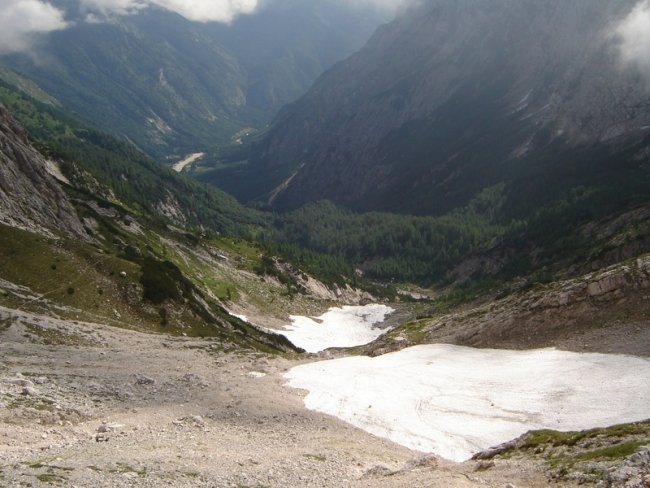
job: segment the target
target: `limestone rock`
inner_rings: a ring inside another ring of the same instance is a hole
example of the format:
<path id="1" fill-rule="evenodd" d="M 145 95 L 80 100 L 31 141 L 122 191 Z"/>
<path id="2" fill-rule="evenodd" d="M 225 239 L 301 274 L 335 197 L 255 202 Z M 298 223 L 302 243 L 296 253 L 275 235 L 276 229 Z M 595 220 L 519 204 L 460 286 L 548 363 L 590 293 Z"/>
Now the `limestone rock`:
<path id="1" fill-rule="evenodd" d="M 0 104 L 0 222 L 13 226 L 52 235 L 51 230 L 55 229 L 82 238 L 88 238 L 79 217 L 59 183 L 48 171 L 48 163 L 29 143 L 23 130 L 13 119 L 6 108 Z"/>

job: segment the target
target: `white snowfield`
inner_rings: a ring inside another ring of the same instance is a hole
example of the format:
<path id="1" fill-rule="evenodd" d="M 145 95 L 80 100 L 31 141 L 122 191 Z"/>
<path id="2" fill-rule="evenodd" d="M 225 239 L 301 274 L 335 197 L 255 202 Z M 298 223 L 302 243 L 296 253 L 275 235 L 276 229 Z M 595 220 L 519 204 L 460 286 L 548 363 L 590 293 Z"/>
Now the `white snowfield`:
<path id="1" fill-rule="evenodd" d="M 580 430 L 650 419 L 650 360 L 631 356 L 575 353 L 550 349 L 527 351 L 483 350 L 447 345 L 427 345 L 414 347 L 375 358 L 355 357 L 312 363 L 295 367 L 285 374 L 289 386 L 310 391 L 305 400 L 307 408 L 333 415 L 366 431 L 419 451 L 430 452 L 447 459 L 460 462 L 469 459 L 473 454 L 515 438 L 528 431 L 537 429 Z"/>
<path id="2" fill-rule="evenodd" d="M 370 343 L 384 333 L 386 329 L 373 326 L 384 321 L 385 317 L 394 311 L 391 307 L 379 304 L 363 306 L 346 306 L 339 308 L 333 308 L 319 317 L 315 318 L 300 316 L 290 316 L 292 324 L 285 326 L 285 330 L 279 332 L 285 336 L 295 345 L 310 353 L 316 353 L 331 347 L 352 347 Z"/>

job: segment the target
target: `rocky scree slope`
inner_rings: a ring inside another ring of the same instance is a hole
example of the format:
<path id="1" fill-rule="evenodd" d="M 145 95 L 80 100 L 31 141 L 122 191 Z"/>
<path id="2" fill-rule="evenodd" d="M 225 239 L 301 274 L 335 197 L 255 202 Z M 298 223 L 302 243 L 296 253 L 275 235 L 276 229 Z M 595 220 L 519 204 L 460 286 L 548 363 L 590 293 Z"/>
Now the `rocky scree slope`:
<path id="1" fill-rule="evenodd" d="M 0 207 L 3 222 L 0 227 L 0 305 L 17 310 L 29 310 L 71 320 L 87 319 L 125 328 L 175 335 L 215 337 L 226 347 L 250 348 L 273 352 L 293 352 L 297 350 L 285 337 L 252 326 L 229 314 L 220 299 L 219 291 L 232 286 L 234 295 L 239 280 L 232 278 L 225 282 L 224 275 L 229 271 L 220 268 L 210 256 L 219 253 L 213 246 L 202 246 L 190 227 L 182 229 L 153 215 L 131 214 L 117 202 L 110 203 L 90 193 L 68 185 L 64 190 L 46 168 L 55 164 L 47 161 L 31 146 L 23 132 L 4 107 L 0 107 L 0 193 L 3 197 Z M 186 253 L 179 250 L 182 242 L 187 242 Z M 238 269 L 231 269 L 229 275 L 239 276 Z M 79 198 L 71 199 L 68 193 Z"/>
<path id="2" fill-rule="evenodd" d="M 256 150 L 248 187 L 238 197 L 251 200 L 267 192 L 266 201 L 278 208 L 296 207 L 306 202 L 326 198 L 357 209 L 439 214 L 464 204 L 479 190 L 502 181 L 510 182 L 510 189 L 519 186 L 555 187 L 567 179 L 577 186 L 597 179 L 598 175 L 622 165 L 615 154 L 622 148 L 639 143 L 637 156 L 647 147 L 649 106 L 646 80 L 634 66 L 622 63 L 614 27 L 636 6 L 635 0 L 550 2 L 500 0 L 492 2 L 429 0 L 415 6 L 393 22 L 381 27 L 362 50 L 322 75 L 306 95 L 283 110 Z M 602 165 L 596 159 L 607 153 Z"/>
<path id="3" fill-rule="evenodd" d="M 637 258 L 572 279 L 544 285 L 538 284 L 529 289 L 513 293 L 505 298 L 491 300 L 479 305 L 466 307 L 448 314 L 439 314 L 415 320 L 387 334 L 366 348 L 366 353 L 378 355 L 421 343 L 446 343 L 483 348 L 528 349 L 532 348 L 555 347 L 581 352 L 591 352 L 629 354 L 648 357 L 650 353 L 650 329 L 647 325 L 650 314 L 650 256 L 644 255 Z"/>

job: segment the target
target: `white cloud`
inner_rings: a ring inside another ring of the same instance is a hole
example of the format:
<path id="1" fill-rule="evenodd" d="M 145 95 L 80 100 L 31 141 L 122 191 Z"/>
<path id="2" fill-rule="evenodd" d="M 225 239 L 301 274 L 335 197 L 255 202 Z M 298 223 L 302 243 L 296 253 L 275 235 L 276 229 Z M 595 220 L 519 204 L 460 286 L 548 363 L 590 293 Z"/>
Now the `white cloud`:
<path id="1" fill-rule="evenodd" d="M 622 59 L 625 63 L 635 65 L 646 75 L 650 77 L 650 0 L 641 0 L 630 13 L 615 27 L 615 34 L 620 41 L 619 48 Z"/>
<path id="2" fill-rule="evenodd" d="M 57 9 L 48 3 L 38 0 L 0 0 L 0 54 L 28 50 L 38 35 L 66 28 L 68 25 L 64 19 L 63 12 Z"/>
<path id="3" fill-rule="evenodd" d="M 258 0 L 81 0 L 81 5 L 87 9 L 92 10 L 105 15 L 112 14 L 124 15 L 134 13 L 150 6 L 158 6 L 177 13 L 189 20 L 201 22 L 230 22 L 239 15 L 252 13 L 258 7 Z"/>
<path id="4" fill-rule="evenodd" d="M 243 14 L 250 14 L 257 8 L 258 0 L 156 0 L 152 0 L 157 4 L 163 7 L 176 12 L 190 20 L 199 21 L 207 21 L 230 22 L 237 16 Z"/>

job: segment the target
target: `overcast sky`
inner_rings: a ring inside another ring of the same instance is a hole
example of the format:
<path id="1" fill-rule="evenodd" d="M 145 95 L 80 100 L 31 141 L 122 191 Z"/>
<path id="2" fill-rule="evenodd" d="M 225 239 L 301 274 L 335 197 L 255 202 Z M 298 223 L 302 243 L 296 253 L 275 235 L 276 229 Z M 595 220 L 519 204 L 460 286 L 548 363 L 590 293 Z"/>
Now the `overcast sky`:
<path id="1" fill-rule="evenodd" d="M 36 0 L 0 0 L 0 54 L 28 49 L 32 38 L 36 35 L 66 28 L 67 24 L 64 20 L 63 13 L 50 5 Z"/>

